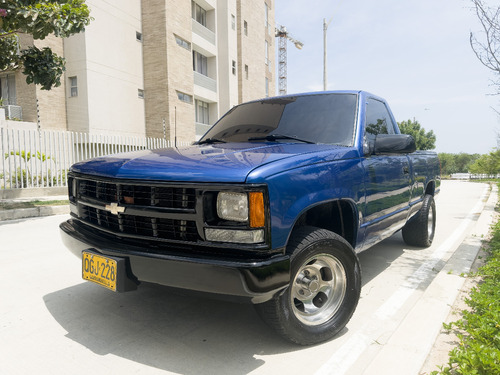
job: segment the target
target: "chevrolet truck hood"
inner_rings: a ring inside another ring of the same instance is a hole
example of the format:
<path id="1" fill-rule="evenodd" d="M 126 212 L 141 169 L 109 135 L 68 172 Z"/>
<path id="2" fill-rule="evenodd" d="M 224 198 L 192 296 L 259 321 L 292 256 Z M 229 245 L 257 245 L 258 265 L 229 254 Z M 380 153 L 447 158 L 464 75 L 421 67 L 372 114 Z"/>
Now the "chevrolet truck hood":
<path id="1" fill-rule="evenodd" d="M 261 144 L 249 143 L 235 143 L 231 144 L 196 145 L 188 147 L 138 151 L 96 158 L 72 165 L 71 172 L 112 178 L 191 182 L 241 183 L 246 181 L 248 174 L 257 168 L 284 159 L 303 154 L 311 156 L 320 152 L 339 148 L 329 145 L 286 143 Z"/>

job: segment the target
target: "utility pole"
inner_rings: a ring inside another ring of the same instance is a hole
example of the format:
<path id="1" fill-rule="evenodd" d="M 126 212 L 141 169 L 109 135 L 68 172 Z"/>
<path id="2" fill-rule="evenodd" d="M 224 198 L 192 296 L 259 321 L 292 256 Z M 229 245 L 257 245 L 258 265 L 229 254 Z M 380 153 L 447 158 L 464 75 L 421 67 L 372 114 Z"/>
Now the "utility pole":
<path id="1" fill-rule="evenodd" d="M 327 24 L 325 17 L 323 20 L 323 25 L 324 53 L 324 57 L 323 82 L 323 90 L 326 91 L 327 89 L 328 78 L 327 77 L 327 31 L 328 27 L 331 22 L 333 17 L 331 17 Z"/>

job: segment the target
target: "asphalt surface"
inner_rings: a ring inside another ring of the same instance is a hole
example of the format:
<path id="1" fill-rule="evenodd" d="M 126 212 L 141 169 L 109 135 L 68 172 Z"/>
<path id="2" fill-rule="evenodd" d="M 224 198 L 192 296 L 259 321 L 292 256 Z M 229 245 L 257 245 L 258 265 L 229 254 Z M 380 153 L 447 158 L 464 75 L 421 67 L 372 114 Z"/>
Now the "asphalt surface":
<path id="1" fill-rule="evenodd" d="M 361 300 L 353 317 L 341 334 L 327 343 L 310 347 L 300 347 L 287 343 L 277 336 L 261 321 L 252 306 L 221 302 L 193 296 L 184 296 L 159 287 L 146 285 L 131 293 L 117 294 L 81 279 L 80 261 L 66 250 L 59 239 L 58 224 L 69 217 L 62 215 L 0 222 L 0 338 L 0 374 L 191 374 L 365 374 L 419 374 L 426 359 L 432 350 L 435 339 L 465 279 L 460 275 L 470 268 L 493 217 L 497 194 L 488 185 L 444 180 L 441 193 L 437 199 L 437 231 L 433 246 L 427 249 L 407 248 L 399 233 L 359 255 L 364 279 Z"/>

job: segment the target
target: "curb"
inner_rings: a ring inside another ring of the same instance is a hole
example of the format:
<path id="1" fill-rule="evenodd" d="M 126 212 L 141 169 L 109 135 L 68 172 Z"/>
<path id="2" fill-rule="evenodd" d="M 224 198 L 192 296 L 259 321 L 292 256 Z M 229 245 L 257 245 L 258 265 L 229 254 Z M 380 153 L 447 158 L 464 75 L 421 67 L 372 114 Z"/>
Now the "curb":
<path id="1" fill-rule="evenodd" d="M 5 221 L 37 217 L 42 217 L 55 215 L 66 214 L 70 213 L 69 205 L 59 205 L 55 206 L 42 206 L 30 208 L 12 209 L 10 210 L 0 211 L 0 222 Z"/>

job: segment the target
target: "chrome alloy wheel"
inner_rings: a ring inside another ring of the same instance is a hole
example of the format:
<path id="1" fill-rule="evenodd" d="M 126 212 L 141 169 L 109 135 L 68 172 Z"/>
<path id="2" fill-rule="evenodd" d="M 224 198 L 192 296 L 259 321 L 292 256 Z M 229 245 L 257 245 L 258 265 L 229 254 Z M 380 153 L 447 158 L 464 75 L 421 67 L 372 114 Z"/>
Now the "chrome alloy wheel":
<path id="1" fill-rule="evenodd" d="M 434 236 L 435 225 L 434 222 L 434 217 L 435 213 L 433 208 L 431 206 L 428 213 L 427 227 L 428 237 L 428 238 L 432 240 Z"/>
<path id="2" fill-rule="evenodd" d="M 331 255 L 322 253 L 315 255 L 304 262 L 297 272 L 293 281 L 291 292 L 291 297 L 293 301 L 293 311 L 296 318 L 305 325 L 313 326 L 322 324 L 326 322 L 337 312 L 343 301 L 346 293 L 347 280 L 345 271 L 343 266 L 338 259 Z"/>

